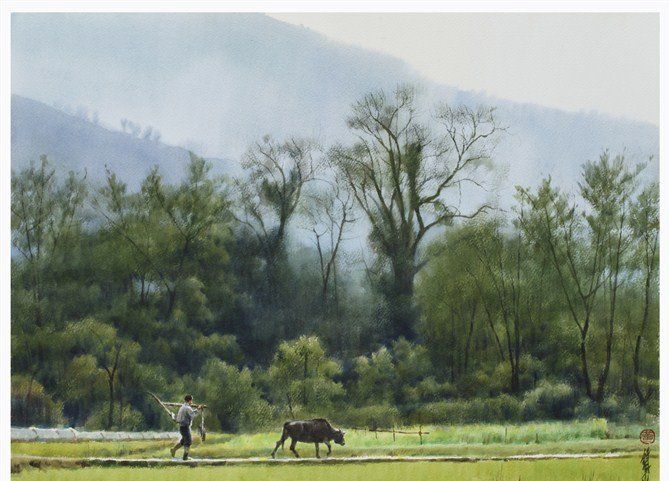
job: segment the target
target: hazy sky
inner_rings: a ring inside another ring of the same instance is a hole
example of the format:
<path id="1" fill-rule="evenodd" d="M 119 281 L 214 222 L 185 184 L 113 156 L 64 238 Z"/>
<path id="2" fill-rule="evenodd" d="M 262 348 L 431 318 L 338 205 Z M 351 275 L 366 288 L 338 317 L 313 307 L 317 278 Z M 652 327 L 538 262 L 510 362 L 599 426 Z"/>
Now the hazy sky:
<path id="1" fill-rule="evenodd" d="M 592 110 L 658 124 L 659 112 L 659 20 L 657 14 L 524 14 L 480 14 L 458 13 L 428 14 L 377 14 L 301 13 L 297 14 L 271 14 L 275 18 L 310 28 L 336 40 L 391 54 L 404 60 L 425 77 L 441 83 L 469 90 L 482 90 L 492 95 L 517 101 L 536 103 L 568 110 Z"/>

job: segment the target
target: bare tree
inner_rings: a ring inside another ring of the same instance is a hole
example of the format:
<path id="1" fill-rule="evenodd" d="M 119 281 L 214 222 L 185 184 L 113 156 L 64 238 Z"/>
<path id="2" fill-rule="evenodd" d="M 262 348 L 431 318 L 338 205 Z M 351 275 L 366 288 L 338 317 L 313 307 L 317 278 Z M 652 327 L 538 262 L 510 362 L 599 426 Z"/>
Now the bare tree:
<path id="1" fill-rule="evenodd" d="M 372 246 L 389 265 L 391 276 L 386 292 L 392 329 L 391 336 L 414 338 L 413 326 L 416 314 L 413 305 L 413 278 L 422 265 L 416 261 L 419 247 L 427 232 L 439 225 L 447 225 L 457 218 L 471 218 L 488 209 L 489 205 L 482 205 L 466 214 L 460 210 L 457 194 L 464 185 L 481 187 L 477 172 L 490 158 L 497 134 L 501 129 L 494 117 L 493 108 L 479 108 L 439 106 L 432 117 L 432 128 L 421 124 L 412 87 L 401 86 L 390 95 L 384 92 L 370 93 L 354 104 L 348 124 L 357 141 L 349 147 L 338 146 L 333 149 L 330 157 L 371 226 L 370 239 Z"/>
<path id="2" fill-rule="evenodd" d="M 337 261 L 342 241 L 346 240 L 345 234 L 347 227 L 355 221 L 353 210 L 354 203 L 351 193 L 337 182 L 325 182 L 328 186 L 327 191 L 320 191 L 310 196 L 310 202 L 305 211 L 309 229 L 313 236 L 314 243 L 317 250 L 322 283 L 321 293 L 323 306 L 327 307 L 329 303 L 329 289 L 332 283 L 333 300 L 338 311 Z"/>
<path id="3" fill-rule="evenodd" d="M 266 264 L 267 280 L 271 291 L 275 288 L 277 263 L 284 254 L 285 243 L 288 226 L 301 202 L 304 186 L 314 178 L 314 168 L 313 157 L 316 147 L 309 141 L 291 138 L 280 144 L 267 136 L 247 151 L 242 165 L 247 173 L 247 179 L 238 179 L 235 184 L 237 189 L 239 210 L 236 215 L 239 222 L 253 233 L 258 242 L 260 253 Z"/>

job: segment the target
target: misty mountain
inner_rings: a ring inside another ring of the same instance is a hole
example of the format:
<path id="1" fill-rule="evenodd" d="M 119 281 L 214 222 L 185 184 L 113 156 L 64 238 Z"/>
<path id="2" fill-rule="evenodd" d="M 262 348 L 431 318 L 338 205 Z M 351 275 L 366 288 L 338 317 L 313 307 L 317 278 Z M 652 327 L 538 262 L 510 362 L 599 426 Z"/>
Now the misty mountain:
<path id="1" fill-rule="evenodd" d="M 347 139 L 346 119 L 352 102 L 371 89 L 390 89 L 402 82 L 418 83 L 427 109 L 435 102 L 496 105 L 498 119 L 508 128 L 495 153 L 495 187 L 503 205 L 510 204 L 515 184 L 535 185 L 542 176 L 551 175 L 560 185 L 574 185 L 580 174 L 580 166 L 608 148 L 614 153 L 625 151 L 632 164 L 653 156 L 658 159 L 658 128 L 654 125 L 587 112 L 568 112 L 493 98 L 483 93 L 462 91 L 426 81 L 396 58 L 331 41 L 320 34 L 257 14 L 15 14 L 12 18 L 12 92 L 52 105 L 83 106 L 96 114 L 104 128 L 70 116 L 60 116 L 42 106 L 15 98 L 12 110 L 13 168 L 42 151 L 49 151 L 68 168 L 109 165 L 127 181 L 155 163 L 172 176 L 182 171 L 173 167 L 182 163 L 186 151 L 156 142 L 137 140 L 115 131 L 123 117 L 161 130 L 165 144 L 186 145 L 202 155 L 238 160 L 249 143 L 268 133 L 277 138 L 292 135 L 313 137 L 327 145 Z M 643 175 L 658 178 L 658 160 Z"/>
<path id="2" fill-rule="evenodd" d="M 132 188 L 136 188 L 153 166 L 159 166 L 162 175 L 168 182 L 175 182 L 181 179 L 189 159 L 189 152 L 183 148 L 170 146 L 156 140 L 139 138 L 127 133 L 111 130 L 75 115 L 71 115 L 37 101 L 13 95 L 11 114 L 11 143 L 12 169 L 16 171 L 26 167 L 32 162 L 37 163 L 41 155 L 46 155 L 61 174 L 70 171 L 85 173 L 90 180 L 98 183 L 104 180 L 106 166 L 114 171 Z M 210 159 L 217 173 L 234 175 L 239 168 L 237 164 L 219 159 Z"/>

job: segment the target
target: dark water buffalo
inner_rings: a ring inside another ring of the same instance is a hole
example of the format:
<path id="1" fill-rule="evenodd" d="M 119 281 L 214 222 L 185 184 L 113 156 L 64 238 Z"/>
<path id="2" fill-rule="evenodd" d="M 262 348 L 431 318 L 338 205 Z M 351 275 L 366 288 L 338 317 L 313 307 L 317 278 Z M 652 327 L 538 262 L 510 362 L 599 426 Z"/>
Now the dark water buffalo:
<path id="1" fill-rule="evenodd" d="M 345 445 L 344 432 L 339 429 L 334 429 L 326 419 L 313 419 L 305 421 L 293 421 L 284 423 L 282 434 L 272 453 L 273 459 L 280 444 L 283 448 L 286 439 L 290 437 L 291 441 L 290 450 L 294 453 L 296 457 L 300 457 L 298 453 L 295 449 L 297 442 L 315 443 L 316 457 L 320 459 L 319 452 L 319 443 L 325 443 L 328 449 L 328 456 L 332 452 L 330 441 L 334 441 L 336 444 Z"/>

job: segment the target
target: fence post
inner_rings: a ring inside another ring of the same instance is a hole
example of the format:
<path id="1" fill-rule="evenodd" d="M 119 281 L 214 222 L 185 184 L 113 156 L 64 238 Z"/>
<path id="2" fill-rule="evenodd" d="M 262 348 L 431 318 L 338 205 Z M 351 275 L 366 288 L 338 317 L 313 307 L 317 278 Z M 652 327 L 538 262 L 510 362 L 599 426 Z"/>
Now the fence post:
<path id="1" fill-rule="evenodd" d="M 423 433 L 422 430 L 422 426 L 420 425 L 419 429 L 419 433 L 418 433 L 420 437 L 420 445 L 424 444 L 422 442 L 422 437 Z"/>
<path id="2" fill-rule="evenodd" d="M 393 441 L 395 444 L 396 438 L 395 425 L 393 428 L 392 434 L 393 432 Z"/>

